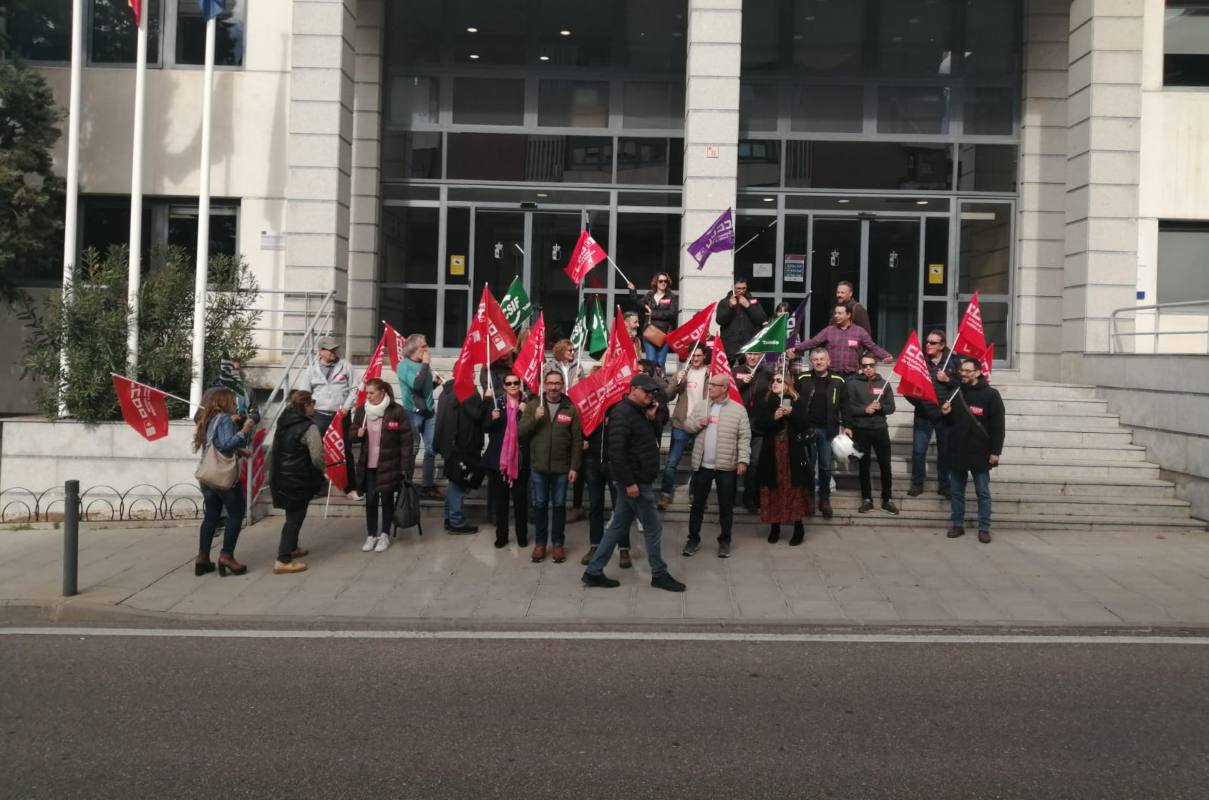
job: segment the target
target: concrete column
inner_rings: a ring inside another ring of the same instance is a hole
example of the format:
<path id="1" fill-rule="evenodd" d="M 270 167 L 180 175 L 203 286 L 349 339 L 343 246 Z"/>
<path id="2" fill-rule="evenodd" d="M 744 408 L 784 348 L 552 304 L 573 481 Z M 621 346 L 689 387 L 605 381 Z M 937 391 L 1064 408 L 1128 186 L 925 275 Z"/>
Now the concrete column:
<path id="1" fill-rule="evenodd" d="M 1023 83 L 1017 234 L 1019 242 L 1015 305 L 1017 366 L 1023 374 L 1034 379 L 1053 378 L 1059 374 L 1062 344 L 1067 146 L 1067 112 L 1069 0 L 1027 0 L 1024 10 Z"/>
<path id="2" fill-rule="evenodd" d="M 1108 350 L 1108 318 L 1114 309 L 1133 304 L 1137 273 L 1141 83 L 1144 0 L 1073 0 L 1070 11 L 1066 227 L 1064 269 L 1062 370 L 1064 378 L 1082 380 L 1082 354 Z"/>
<path id="3" fill-rule="evenodd" d="M 357 0 L 355 38 L 351 202 L 349 241 L 347 332 L 349 354 L 359 362 L 368 360 L 381 334 L 381 323 L 378 307 L 380 195 L 380 166 L 383 92 L 382 85 L 382 49 L 384 25 L 384 0 Z"/>
<path id="4" fill-rule="evenodd" d="M 734 258 L 731 252 L 713 254 L 702 271 L 683 248 L 701 234 L 723 210 L 734 205 L 736 196 L 740 65 L 742 21 L 742 0 L 688 0 L 688 42 L 686 76 L 685 133 L 681 267 L 679 294 L 683 319 L 723 296 L 732 282 Z"/>
<path id="5" fill-rule="evenodd" d="M 335 291 L 338 303 L 335 332 L 344 332 L 344 311 L 348 296 L 349 225 L 353 119 L 353 44 L 356 0 L 293 0 L 291 71 L 287 149 L 286 255 L 284 287 L 301 291 Z"/>

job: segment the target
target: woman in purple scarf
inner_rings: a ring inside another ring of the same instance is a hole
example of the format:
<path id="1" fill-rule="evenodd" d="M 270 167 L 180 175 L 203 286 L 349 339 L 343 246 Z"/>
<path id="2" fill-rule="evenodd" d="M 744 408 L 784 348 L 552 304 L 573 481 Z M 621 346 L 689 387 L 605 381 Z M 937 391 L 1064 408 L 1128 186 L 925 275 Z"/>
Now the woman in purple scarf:
<path id="1" fill-rule="evenodd" d="M 517 544 L 522 548 L 528 547 L 528 505 L 529 463 L 527 446 L 520 441 L 518 425 L 523 410 L 524 402 L 521 380 L 513 374 L 506 374 L 502 381 L 504 396 L 498 401 L 490 389 L 483 398 L 494 405 L 485 427 L 489 442 L 482 461 L 489 478 L 490 505 L 494 512 L 496 532 L 495 548 L 503 548 L 509 543 L 509 505 L 514 508 Z"/>

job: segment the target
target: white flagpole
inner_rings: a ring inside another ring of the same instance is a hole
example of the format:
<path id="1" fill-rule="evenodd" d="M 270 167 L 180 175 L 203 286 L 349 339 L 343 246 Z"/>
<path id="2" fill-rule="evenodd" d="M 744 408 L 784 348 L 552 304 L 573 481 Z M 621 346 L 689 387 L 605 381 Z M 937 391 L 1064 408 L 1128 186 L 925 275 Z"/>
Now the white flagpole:
<path id="1" fill-rule="evenodd" d="M 63 278 L 63 299 L 66 304 L 71 298 L 77 246 L 80 117 L 83 50 L 84 0 L 72 0 L 70 93 L 68 121 L 68 153 L 66 177 L 66 201 L 64 233 Z M 65 339 L 61 344 L 60 359 L 62 382 L 67 382 L 70 368 Z M 58 413 L 61 418 L 67 416 L 68 409 L 60 386 L 58 393 Z"/>
<path id="2" fill-rule="evenodd" d="M 147 57 L 147 13 L 150 9 L 142 9 L 138 26 L 131 175 L 131 206 L 129 232 L 127 361 L 127 373 L 136 376 L 139 353 L 139 299 L 141 280 L 141 255 L 143 188 L 143 156 L 145 105 L 145 84 Z"/>
<path id="3" fill-rule="evenodd" d="M 210 196 L 212 95 L 216 29 L 216 17 L 210 17 L 206 24 L 205 62 L 203 82 L 203 103 L 199 187 L 197 255 L 196 260 L 192 360 L 192 379 L 190 393 L 190 417 L 200 406 L 203 391 L 204 374 L 206 298 L 208 281 Z"/>

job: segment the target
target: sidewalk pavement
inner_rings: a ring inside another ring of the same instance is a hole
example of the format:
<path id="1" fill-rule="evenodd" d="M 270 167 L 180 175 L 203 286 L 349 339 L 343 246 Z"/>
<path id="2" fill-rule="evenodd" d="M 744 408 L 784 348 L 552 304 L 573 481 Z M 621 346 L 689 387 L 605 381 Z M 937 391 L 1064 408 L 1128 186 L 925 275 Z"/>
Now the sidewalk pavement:
<path id="1" fill-rule="evenodd" d="M 569 559 L 565 564 L 533 564 L 518 546 L 495 550 L 490 525 L 474 536 L 450 536 L 442 530 L 440 516 L 427 516 L 423 539 L 413 529 L 402 534 L 385 554 L 362 553 L 363 523 L 357 519 L 308 519 L 302 534 L 308 572 L 277 577 L 271 573 L 282 517 L 268 518 L 243 532 L 236 556 L 250 567 L 245 577 L 193 576 L 197 526 L 123 529 L 88 527 L 80 535 L 79 596 L 61 599 L 62 533 L 50 530 L 0 530 L 0 606 L 60 613 L 66 608 L 150 612 L 166 619 L 315 621 L 584 623 L 623 622 L 851 625 L 1209 627 L 1209 536 L 1192 532 L 1001 532 L 990 545 L 979 544 L 974 535 L 946 540 L 943 519 L 931 529 L 809 525 L 804 546 L 767 545 L 763 526 L 736 524 L 733 558 L 717 559 L 708 525 L 701 551 L 690 559 L 679 556 L 686 525 L 672 522 L 664 528 L 663 553 L 673 575 L 688 584 L 688 592 L 674 595 L 651 587 L 640 533 L 633 531 L 635 568 L 622 571 L 614 558 L 606 573 L 623 582 L 618 589 L 585 589 L 580 582 L 587 523 L 568 525 Z"/>

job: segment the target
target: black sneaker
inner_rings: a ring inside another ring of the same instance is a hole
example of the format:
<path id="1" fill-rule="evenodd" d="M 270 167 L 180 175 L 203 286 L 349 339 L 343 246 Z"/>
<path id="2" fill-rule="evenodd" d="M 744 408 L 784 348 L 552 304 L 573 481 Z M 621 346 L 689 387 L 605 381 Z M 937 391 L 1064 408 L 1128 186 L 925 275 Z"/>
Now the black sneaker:
<path id="1" fill-rule="evenodd" d="M 686 585 L 678 581 L 667 573 L 664 573 L 651 578 L 651 586 L 671 592 L 684 592 L 686 589 Z"/>
<path id="2" fill-rule="evenodd" d="M 700 540 L 698 539 L 689 538 L 686 542 L 682 551 L 682 557 L 691 557 L 698 551 L 700 544 Z"/>
<path id="3" fill-rule="evenodd" d="M 478 526 L 468 524 L 464 524 L 459 526 L 453 525 L 447 525 L 446 528 L 447 532 L 452 535 L 464 535 L 477 533 L 479 530 Z"/>
<path id="4" fill-rule="evenodd" d="M 951 491 L 947 488 L 940 488 L 937 492 L 938 495 L 946 499 L 951 499 Z"/>
<path id="5" fill-rule="evenodd" d="M 717 554 L 718 558 L 729 558 L 731 555 L 731 542 L 720 542 L 718 546 L 718 552 Z"/>
<path id="6" fill-rule="evenodd" d="M 898 508 L 892 499 L 887 499 L 882 502 L 881 509 L 893 515 L 897 515 L 900 513 Z"/>
<path id="7" fill-rule="evenodd" d="M 621 585 L 620 581 L 608 578 L 605 574 L 594 575 L 586 572 L 581 577 L 582 584 L 590 588 L 615 588 Z"/>
<path id="8" fill-rule="evenodd" d="M 859 513 L 866 513 L 871 511 L 875 508 L 871 499 L 864 499 L 858 509 Z"/>
<path id="9" fill-rule="evenodd" d="M 923 485 L 917 484 L 912 484 L 908 492 L 908 496 L 915 497 L 920 495 L 923 493 L 924 489 Z"/>

